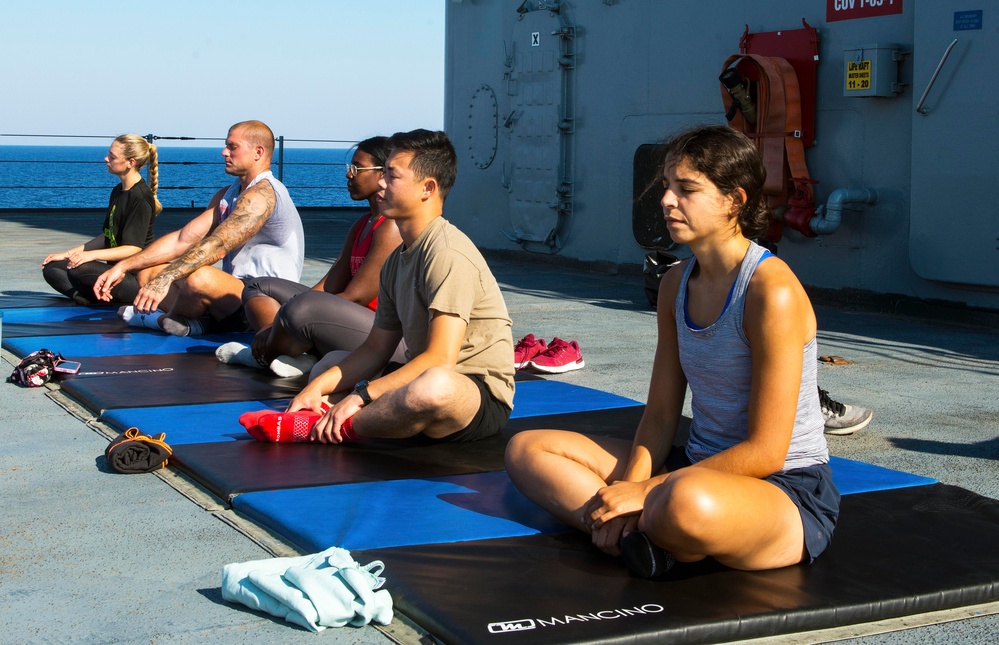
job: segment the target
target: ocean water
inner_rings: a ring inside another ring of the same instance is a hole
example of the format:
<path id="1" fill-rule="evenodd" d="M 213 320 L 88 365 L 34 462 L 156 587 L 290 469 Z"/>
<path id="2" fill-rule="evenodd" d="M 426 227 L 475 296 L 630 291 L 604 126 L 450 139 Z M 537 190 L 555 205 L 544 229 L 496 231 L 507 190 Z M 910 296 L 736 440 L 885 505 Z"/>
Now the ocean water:
<path id="1" fill-rule="evenodd" d="M 0 208 L 105 208 L 117 178 L 107 172 L 103 159 L 108 146 L 0 146 Z M 204 207 L 218 189 L 231 183 L 232 177 L 225 174 L 220 142 L 218 147 L 195 147 L 159 145 L 159 183 L 158 196 L 165 209 L 187 207 Z M 354 205 L 347 192 L 344 166 L 348 150 L 341 148 L 284 148 L 283 179 L 296 205 L 321 207 Z M 278 176 L 277 153 L 271 170 Z"/>

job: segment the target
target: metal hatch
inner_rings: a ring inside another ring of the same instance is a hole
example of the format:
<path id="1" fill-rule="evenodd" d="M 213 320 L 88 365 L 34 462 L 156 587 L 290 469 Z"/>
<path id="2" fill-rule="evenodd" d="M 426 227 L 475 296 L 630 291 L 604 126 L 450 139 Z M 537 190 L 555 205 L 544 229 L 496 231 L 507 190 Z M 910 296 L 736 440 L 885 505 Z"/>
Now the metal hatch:
<path id="1" fill-rule="evenodd" d="M 985 11 L 983 27 L 981 11 L 967 11 L 967 3 L 953 0 L 914 3 L 914 52 L 911 171 L 911 212 L 909 238 L 909 254 L 912 267 L 919 276 L 931 280 L 986 286 L 999 286 L 999 206 L 994 196 L 999 177 L 999 129 L 996 119 L 999 114 L 999 40 L 995 36 L 997 14 Z M 941 64 L 948 46 L 956 39 L 956 44 Z M 939 64 L 939 73 L 931 84 Z"/>
<path id="2" fill-rule="evenodd" d="M 556 252 L 562 247 L 563 227 L 572 209 L 571 150 L 572 118 L 569 74 L 573 66 L 572 43 L 574 33 L 559 2 L 524 2 L 518 10 L 519 16 L 513 27 L 511 47 L 506 64 L 506 96 L 509 105 L 503 113 L 502 124 L 510 138 L 509 155 L 503 166 L 504 184 L 510 194 L 511 237 L 529 251 Z"/>

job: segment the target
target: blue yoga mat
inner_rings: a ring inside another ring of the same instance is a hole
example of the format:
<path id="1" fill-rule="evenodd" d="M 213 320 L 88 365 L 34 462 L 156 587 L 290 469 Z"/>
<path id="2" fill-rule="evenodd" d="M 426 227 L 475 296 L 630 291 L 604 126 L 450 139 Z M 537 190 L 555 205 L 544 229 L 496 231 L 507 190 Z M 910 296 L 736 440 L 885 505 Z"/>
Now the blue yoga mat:
<path id="1" fill-rule="evenodd" d="M 7 311 L 19 308 L 56 307 L 71 307 L 78 306 L 71 299 L 51 291 L 13 291 L 5 290 L 0 295 L 0 310 Z"/>
<path id="2" fill-rule="evenodd" d="M 517 381 L 511 419 L 546 415 L 620 408 L 642 405 L 641 403 L 628 398 L 586 387 L 549 380 Z"/>
<path id="3" fill-rule="evenodd" d="M 18 308 L 3 310 L 5 322 L 10 323 L 69 322 L 107 320 L 117 320 L 117 308 L 73 306 L 54 306 L 52 307 Z"/>
<path id="4" fill-rule="evenodd" d="M 934 479 L 849 459 L 831 456 L 829 464 L 833 472 L 833 479 L 840 491 L 841 495 L 845 495 L 918 486 L 938 483 Z"/>
<path id="5" fill-rule="evenodd" d="M 231 341 L 246 343 L 252 342 L 253 334 L 249 333 L 229 334 L 212 334 L 195 337 L 176 337 L 165 333 L 151 332 L 129 333 L 39 336 L 4 339 L 3 346 L 21 357 L 42 347 L 52 350 L 70 359 L 147 354 L 163 354 L 197 352 L 214 352 L 219 345 Z"/>
<path id="6" fill-rule="evenodd" d="M 147 434 L 167 433 L 167 443 L 183 444 L 205 443 L 250 438 L 238 424 L 238 417 L 244 412 L 263 409 L 267 407 L 283 411 L 289 399 L 278 400 L 212 403 L 193 405 L 161 406 L 142 408 L 123 408 L 104 412 L 101 419 L 121 431 L 135 426 Z M 552 381 L 538 380 L 517 383 L 512 419 L 544 415 L 635 406 L 639 404 L 631 399 L 576 385 Z"/>
<path id="7" fill-rule="evenodd" d="M 307 552 L 319 551 L 333 545 L 348 549 L 362 549 L 456 542 L 497 537 L 511 537 L 563 531 L 565 527 L 520 494 L 510 482 L 505 472 L 492 472 L 419 480 L 400 480 L 251 493 L 235 496 L 232 506 L 243 515 L 282 535 Z"/>
<path id="8" fill-rule="evenodd" d="M 281 400 L 233 402 L 141 408 L 128 408 L 106 411 L 100 419 L 120 432 L 135 426 L 144 433 L 152 435 L 166 432 L 166 442 L 171 445 L 179 445 L 252 439 L 238 422 L 239 416 L 246 412 L 266 409 L 283 410 L 287 405 L 288 399 Z"/>
<path id="9" fill-rule="evenodd" d="M 349 549 L 365 549 L 446 543 L 557 532 L 566 528 L 521 495 L 503 471 L 419 480 L 401 480 L 247 493 L 235 496 L 232 502 L 234 509 L 256 522 L 283 536 L 306 551 L 318 551 L 333 545 Z M 843 495 L 932 484 L 936 480 L 842 458 L 833 458 L 830 463 L 836 483 Z"/>

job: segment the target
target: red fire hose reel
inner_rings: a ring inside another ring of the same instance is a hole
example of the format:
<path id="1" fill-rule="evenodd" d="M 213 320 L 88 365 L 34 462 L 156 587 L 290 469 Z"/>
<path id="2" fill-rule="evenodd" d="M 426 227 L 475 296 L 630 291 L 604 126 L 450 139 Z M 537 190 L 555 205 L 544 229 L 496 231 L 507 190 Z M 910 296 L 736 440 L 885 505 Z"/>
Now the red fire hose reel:
<path id="1" fill-rule="evenodd" d="M 755 34 L 750 34 L 747 27 L 740 41 L 741 54 L 731 56 L 725 61 L 720 78 L 722 99 L 730 126 L 743 132 L 758 143 L 767 171 L 767 180 L 764 190 L 774 217 L 765 236 L 768 241 L 775 242 L 781 240 L 783 224 L 810 237 L 817 235 L 809 228 L 809 221 L 816 216 L 813 186 L 818 181 L 811 179 L 805 160 L 804 148 L 814 144 L 815 100 L 815 74 L 818 61 L 818 32 L 802 20 L 803 29 Z"/>

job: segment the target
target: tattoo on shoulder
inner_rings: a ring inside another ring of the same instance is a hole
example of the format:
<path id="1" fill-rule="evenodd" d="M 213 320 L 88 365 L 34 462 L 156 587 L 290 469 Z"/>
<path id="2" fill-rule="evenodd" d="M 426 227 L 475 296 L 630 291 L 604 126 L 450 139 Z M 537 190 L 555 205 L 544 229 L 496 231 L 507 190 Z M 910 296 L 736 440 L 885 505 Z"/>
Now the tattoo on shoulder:
<path id="1" fill-rule="evenodd" d="M 237 201 L 234 211 L 226 220 L 174 262 L 160 274 L 166 279 L 173 280 L 185 277 L 204 266 L 209 266 L 219 261 L 229 252 L 240 247 L 256 234 L 273 213 L 276 200 L 274 189 L 268 181 L 261 181 L 244 192 Z"/>
<path id="2" fill-rule="evenodd" d="M 222 225 L 215 230 L 213 234 L 219 237 L 225 249 L 231 250 L 239 247 L 256 234 L 273 213 L 276 203 L 276 195 L 272 185 L 267 181 L 261 181 L 245 191 L 238 199 L 233 212 Z"/>

